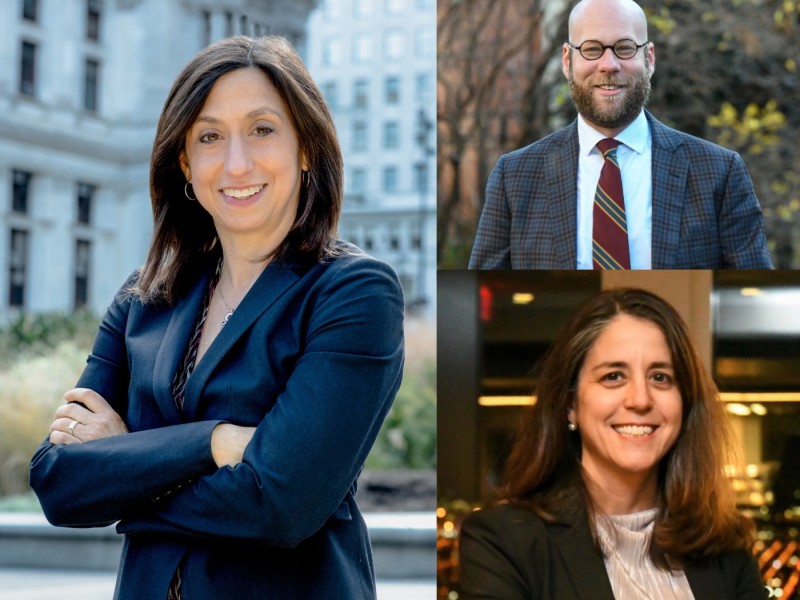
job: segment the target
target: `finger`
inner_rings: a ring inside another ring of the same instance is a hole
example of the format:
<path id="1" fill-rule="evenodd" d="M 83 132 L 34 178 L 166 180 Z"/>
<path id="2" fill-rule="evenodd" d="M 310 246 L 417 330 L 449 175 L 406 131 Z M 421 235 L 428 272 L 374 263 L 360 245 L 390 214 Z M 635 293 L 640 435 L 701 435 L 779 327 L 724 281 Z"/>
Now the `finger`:
<path id="1" fill-rule="evenodd" d="M 66 445 L 76 443 L 81 443 L 80 440 L 62 431 L 53 431 L 49 437 L 49 441 L 53 444 L 64 444 Z"/>
<path id="2" fill-rule="evenodd" d="M 80 402 L 92 412 L 96 413 L 108 410 L 113 410 L 103 397 L 91 389 L 85 388 L 75 388 L 68 391 L 64 396 L 65 401 L 69 403 Z"/>
<path id="3" fill-rule="evenodd" d="M 76 429 L 88 427 L 85 424 L 74 419 L 68 418 L 58 418 L 50 425 L 50 431 L 53 432 L 59 431 L 64 433 L 71 437 L 78 437 Z M 74 420 L 75 424 L 72 428 L 72 432 L 70 432 L 70 426 Z"/>
<path id="4" fill-rule="evenodd" d="M 85 424 L 93 417 L 95 413 L 75 402 L 69 402 L 58 407 L 55 412 L 55 418 L 64 418 L 72 420 L 73 419 Z"/>

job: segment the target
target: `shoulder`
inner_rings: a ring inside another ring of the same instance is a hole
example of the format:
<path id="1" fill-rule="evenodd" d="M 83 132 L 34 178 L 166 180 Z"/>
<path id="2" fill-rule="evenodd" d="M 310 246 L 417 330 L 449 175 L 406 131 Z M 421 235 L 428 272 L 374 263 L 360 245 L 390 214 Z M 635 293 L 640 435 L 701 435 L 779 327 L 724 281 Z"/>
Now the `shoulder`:
<path id="1" fill-rule="evenodd" d="M 709 157 L 715 157 L 729 161 L 737 157 L 737 153 L 712 142 L 672 128 L 659 121 L 649 113 L 647 113 L 648 122 L 650 126 L 654 145 L 668 149 L 680 147 L 687 153 L 691 155 Z"/>
<path id="2" fill-rule="evenodd" d="M 392 267 L 386 263 L 367 254 L 355 245 L 345 242 L 338 242 L 332 253 L 313 265 L 306 271 L 301 273 L 301 277 L 308 277 L 314 280 L 314 286 L 361 286 L 366 285 L 383 287 L 389 292 L 402 294 L 398 277 Z"/>
<path id="3" fill-rule="evenodd" d="M 515 165 L 522 165 L 526 163 L 539 161 L 558 153 L 575 151 L 577 147 L 577 122 L 574 121 L 565 127 L 556 131 L 533 143 L 503 155 L 498 162 L 503 161 L 507 167 Z"/>
<path id="4" fill-rule="evenodd" d="M 490 508 L 479 510 L 469 514 L 464 520 L 461 527 L 462 536 L 487 539 L 494 538 L 505 543 L 526 545 L 532 541 L 542 538 L 547 535 L 547 526 L 544 520 L 529 509 L 511 504 L 502 504 Z"/>

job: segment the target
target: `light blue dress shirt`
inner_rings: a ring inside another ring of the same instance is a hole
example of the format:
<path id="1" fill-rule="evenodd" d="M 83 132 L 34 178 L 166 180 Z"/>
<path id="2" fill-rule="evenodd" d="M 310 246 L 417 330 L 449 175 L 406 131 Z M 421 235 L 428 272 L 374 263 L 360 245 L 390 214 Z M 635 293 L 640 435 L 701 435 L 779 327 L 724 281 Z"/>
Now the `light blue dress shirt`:
<path id="1" fill-rule="evenodd" d="M 651 269 L 652 211 L 652 136 L 643 110 L 636 119 L 615 138 L 622 143 L 616 152 L 620 166 L 628 229 L 631 269 Z M 578 194 L 577 269 L 592 269 L 592 231 L 594 196 L 604 160 L 596 144 L 606 136 L 595 129 L 579 115 L 578 119 L 579 153 L 578 180 L 577 185 Z"/>

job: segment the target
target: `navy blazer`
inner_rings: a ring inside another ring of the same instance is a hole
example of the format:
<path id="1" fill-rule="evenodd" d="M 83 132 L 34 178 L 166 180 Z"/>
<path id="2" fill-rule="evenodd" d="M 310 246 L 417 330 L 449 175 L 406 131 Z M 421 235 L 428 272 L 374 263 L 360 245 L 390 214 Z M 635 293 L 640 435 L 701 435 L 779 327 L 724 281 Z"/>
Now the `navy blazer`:
<path id="1" fill-rule="evenodd" d="M 764 219 L 746 167 L 738 154 L 711 143 L 667 127 L 645 110 L 652 137 L 652 269 L 768 269 L 772 266 L 764 232 Z M 577 184 L 579 145 L 577 121 L 531 145 L 500 157 L 488 180 L 485 201 L 469 263 L 470 269 L 575 269 L 577 265 Z"/>
<path id="2" fill-rule="evenodd" d="M 375 583 L 367 529 L 355 502 L 356 480 L 399 386 L 403 360 L 403 299 L 395 273 L 385 264 L 362 254 L 350 254 L 309 266 L 291 261 L 275 261 L 265 269 L 188 378 L 183 413 L 179 413 L 172 396 L 172 380 L 186 352 L 209 282 L 211 268 L 173 308 L 145 305 L 122 288 L 105 315 L 78 386 L 97 390 L 123 417 L 131 433 L 80 444 L 53 445 L 45 441 L 31 460 L 31 483 L 50 522 L 60 526 L 90 527 L 119 521 L 116 529 L 125 535 L 115 599 L 165 600 L 170 579 L 180 562 L 185 599 L 375 599 Z M 240 465 L 217 469 L 210 451 L 210 433 L 219 422 L 258 427 Z"/>
<path id="3" fill-rule="evenodd" d="M 503 505 L 471 513 L 462 524 L 460 542 L 460 600 L 615 600 L 602 556 L 594 544 L 585 514 L 555 523 L 547 523 L 527 509 L 509 505 Z M 692 563 L 685 570 L 695 600 L 764 600 L 769 596 L 760 576 L 754 556 L 744 551 L 736 551 L 699 563 Z"/>

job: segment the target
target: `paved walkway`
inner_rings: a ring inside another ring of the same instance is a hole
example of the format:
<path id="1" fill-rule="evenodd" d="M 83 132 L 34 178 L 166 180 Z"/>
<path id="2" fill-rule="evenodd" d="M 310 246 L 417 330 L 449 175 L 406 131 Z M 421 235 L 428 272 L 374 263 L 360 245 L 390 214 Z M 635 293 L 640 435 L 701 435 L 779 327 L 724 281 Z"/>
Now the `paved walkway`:
<path id="1" fill-rule="evenodd" d="M 110 600 L 113 594 L 115 574 L 110 572 L 71 572 L 54 570 L 20 569 L 0 568 L 0 600 Z M 436 600 L 436 584 L 432 581 L 400 580 L 378 580 L 378 600 Z"/>

